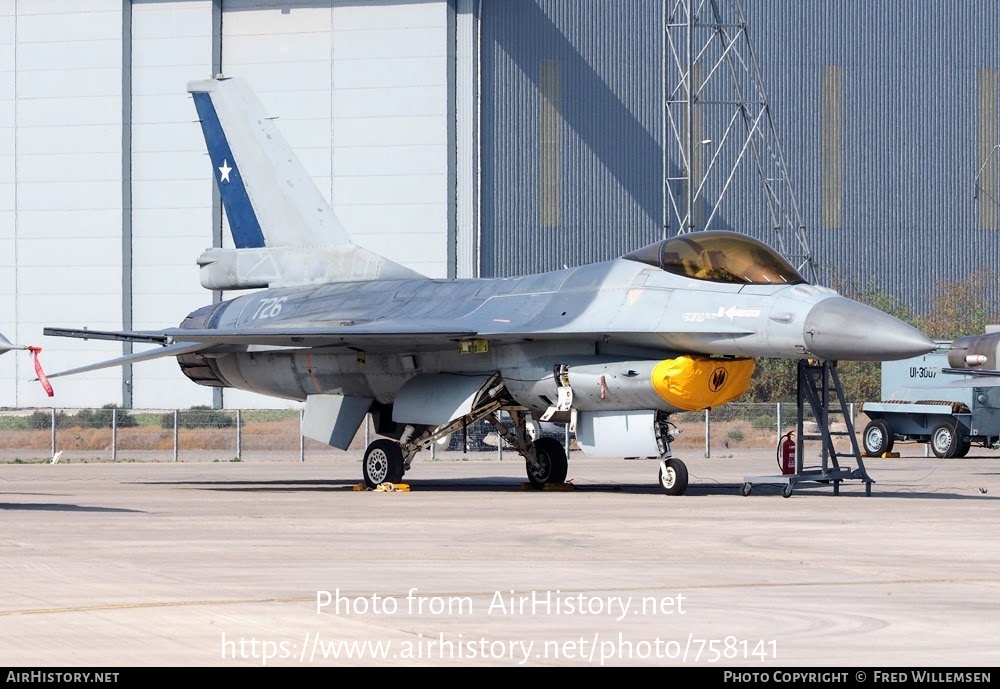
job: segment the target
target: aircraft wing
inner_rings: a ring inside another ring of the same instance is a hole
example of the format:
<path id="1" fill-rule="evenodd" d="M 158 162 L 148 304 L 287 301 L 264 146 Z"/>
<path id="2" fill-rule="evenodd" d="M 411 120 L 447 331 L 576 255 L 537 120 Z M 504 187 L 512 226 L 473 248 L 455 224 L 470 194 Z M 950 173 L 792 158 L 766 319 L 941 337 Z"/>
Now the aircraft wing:
<path id="1" fill-rule="evenodd" d="M 566 339 L 588 339 L 599 340 L 612 333 L 616 338 L 656 335 L 648 332 L 583 332 L 569 329 L 507 330 L 495 322 L 478 329 L 455 328 L 455 322 L 423 322 L 417 325 L 410 319 L 308 326 L 215 328 L 201 329 L 169 328 L 158 331 L 98 331 L 82 329 L 45 328 L 43 333 L 50 336 L 126 341 L 167 345 L 178 343 L 199 343 L 209 346 L 235 345 L 242 346 L 317 347 L 348 347 L 371 349 L 439 344 L 443 341 L 477 338 L 496 344 Z M 754 331 L 729 324 L 684 324 L 688 327 L 672 330 L 672 334 L 691 334 L 737 337 L 748 335 Z"/>
<path id="2" fill-rule="evenodd" d="M 43 333 L 47 336 L 116 341 L 162 345 L 157 348 L 51 374 L 50 379 L 171 356 L 200 352 L 224 351 L 228 348 L 253 346 L 302 348 L 323 347 L 344 347 L 374 351 L 389 349 L 404 350 L 427 346 L 439 347 L 443 341 L 482 339 L 494 344 L 563 339 L 567 338 L 597 340 L 606 337 L 607 333 L 570 331 L 557 329 L 545 331 L 505 331 L 489 328 L 482 331 L 456 329 L 453 322 L 425 322 L 415 329 L 413 321 L 385 320 L 350 324 L 302 327 L 271 327 L 200 329 L 170 328 L 158 331 L 102 331 L 66 328 L 44 328 Z M 749 332 L 736 327 L 709 327 L 713 334 L 739 337 Z M 629 333 L 615 332 L 615 338 L 628 337 Z M 630 333 L 638 337 L 654 335 L 650 333 Z M 690 331 L 705 334 L 706 329 Z"/>
<path id="3" fill-rule="evenodd" d="M 295 347 L 326 347 L 335 346 L 364 348 L 369 346 L 391 344 L 396 345 L 437 343 L 443 340 L 476 337 L 476 331 L 455 329 L 454 324 L 426 323 L 415 329 L 413 322 L 379 321 L 345 325 L 298 327 L 271 327 L 200 329 L 170 328 L 159 331 L 97 331 L 80 329 L 44 328 L 44 335 L 88 339 L 99 339 L 151 343 L 164 345 L 187 344 L 200 344 L 202 349 L 222 345 L 261 345 Z"/>

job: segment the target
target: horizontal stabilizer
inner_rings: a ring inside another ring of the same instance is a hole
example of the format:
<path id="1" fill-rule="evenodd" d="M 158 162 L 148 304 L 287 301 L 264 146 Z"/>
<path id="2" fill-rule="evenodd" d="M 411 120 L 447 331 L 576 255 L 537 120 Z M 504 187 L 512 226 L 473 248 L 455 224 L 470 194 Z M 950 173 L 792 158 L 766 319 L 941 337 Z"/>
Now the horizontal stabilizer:
<path id="1" fill-rule="evenodd" d="M 124 356 L 52 374 L 47 374 L 47 378 L 53 378 L 135 363 L 170 356 L 177 356 L 211 348 L 212 344 L 183 342 L 144 352 Z"/>

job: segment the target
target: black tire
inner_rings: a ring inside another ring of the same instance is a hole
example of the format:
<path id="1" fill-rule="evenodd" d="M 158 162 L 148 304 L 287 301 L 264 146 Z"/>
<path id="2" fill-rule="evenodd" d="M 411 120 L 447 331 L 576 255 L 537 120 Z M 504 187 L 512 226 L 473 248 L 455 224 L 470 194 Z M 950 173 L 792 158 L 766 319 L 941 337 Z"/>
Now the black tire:
<path id="1" fill-rule="evenodd" d="M 972 445 L 971 441 L 962 441 L 961 445 L 955 457 L 958 458 L 962 458 L 967 456 L 970 450 Z"/>
<path id="2" fill-rule="evenodd" d="M 400 483 L 405 470 L 402 451 L 396 442 L 388 439 L 377 439 L 370 444 L 365 452 L 363 462 L 363 475 L 366 485 L 373 489 L 384 483 Z"/>
<path id="3" fill-rule="evenodd" d="M 865 428 L 862 437 L 863 448 L 869 456 L 878 457 L 891 451 L 894 443 L 894 439 L 891 428 L 887 422 L 881 419 L 876 419 L 869 422 Z"/>
<path id="4" fill-rule="evenodd" d="M 953 458 L 957 456 L 962 446 L 962 440 L 957 431 L 957 423 L 953 420 L 949 419 L 937 425 L 932 432 L 930 440 L 931 449 L 937 458 Z"/>
<path id="5" fill-rule="evenodd" d="M 659 476 L 660 484 L 664 491 L 668 495 L 683 495 L 688 487 L 689 476 L 686 466 L 681 460 L 674 458 L 670 458 L 660 463 Z M 748 492 L 743 495 L 750 494 Z"/>
<path id="6" fill-rule="evenodd" d="M 536 467 L 526 460 L 526 469 L 529 482 L 536 487 L 541 487 L 547 484 L 559 484 L 565 482 L 568 470 L 568 465 L 566 452 L 561 443 L 553 438 L 542 437 L 535 441 L 532 446 L 540 466 Z"/>

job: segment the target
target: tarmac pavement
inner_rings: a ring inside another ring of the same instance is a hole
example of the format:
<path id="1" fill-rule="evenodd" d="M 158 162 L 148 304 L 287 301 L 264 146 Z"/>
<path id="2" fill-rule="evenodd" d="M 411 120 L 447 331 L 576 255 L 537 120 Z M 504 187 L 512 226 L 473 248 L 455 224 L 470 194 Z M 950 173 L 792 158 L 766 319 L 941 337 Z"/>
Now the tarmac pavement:
<path id="1" fill-rule="evenodd" d="M 785 500 L 778 485 L 757 485 L 747 498 L 739 494 L 744 477 L 777 473 L 773 452 L 735 452 L 723 457 L 685 457 L 692 479 L 685 496 L 665 496 L 657 483 L 655 460 L 587 459 L 574 451 L 566 490 L 525 490 L 523 460 L 417 460 L 407 477 L 409 492 L 356 491 L 361 462 L 349 459 L 315 461 L 0 464 L 0 656 L 11 666 L 590 666 L 887 667 L 991 667 L 1000 663 L 1000 543 L 997 518 L 1000 496 L 1000 455 L 988 450 L 958 461 L 923 457 L 923 446 L 915 446 L 909 457 L 865 460 L 875 483 L 869 498 L 860 482 L 845 482 L 836 496 L 829 484 L 802 484 Z"/>

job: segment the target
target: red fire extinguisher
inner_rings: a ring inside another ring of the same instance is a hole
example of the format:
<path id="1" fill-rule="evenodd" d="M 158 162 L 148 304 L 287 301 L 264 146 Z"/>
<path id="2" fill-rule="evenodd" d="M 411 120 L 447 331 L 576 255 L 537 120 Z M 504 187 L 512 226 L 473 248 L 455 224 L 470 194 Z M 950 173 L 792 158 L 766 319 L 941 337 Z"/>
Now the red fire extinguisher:
<path id="1" fill-rule="evenodd" d="M 796 443 L 792 438 L 794 431 L 791 431 L 783 436 L 783 441 L 779 444 L 778 453 L 778 462 L 782 475 L 788 475 L 796 473 Z"/>

